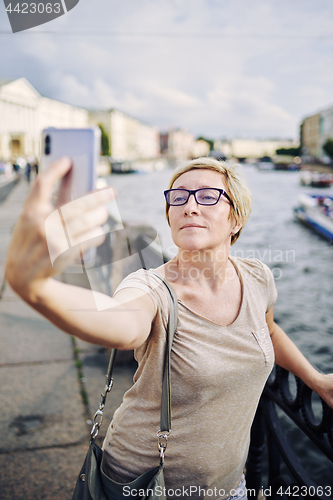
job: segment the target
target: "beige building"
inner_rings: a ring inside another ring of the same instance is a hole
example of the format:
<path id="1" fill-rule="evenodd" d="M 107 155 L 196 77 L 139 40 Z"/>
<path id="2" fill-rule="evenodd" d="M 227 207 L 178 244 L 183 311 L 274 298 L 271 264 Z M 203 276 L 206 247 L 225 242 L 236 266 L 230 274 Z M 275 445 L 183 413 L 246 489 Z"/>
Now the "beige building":
<path id="1" fill-rule="evenodd" d="M 203 139 L 199 139 L 194 142 L 192 153 L 192 157 L 195 158 L 204 157 L 209 156 L 210 150 L 210 145 L 204 140 Z"/>
<path id="2" fill-rule="evenodd" d="M 299 144 L 292 140 L 267 140 L 245 139 L 234 139 L 229 141 L 215 141 L 214 145 L 214 149 L 223 152 L 227 157 L 244 158 L 260 158 L 266 156 L 272 157 L 276 154 L 276 150 L 280 148 L 285 148 L 298 147 Z"/>
<path id="3" fill-rule="evenodd" d="M 322 110 L 315 114 L 305 118 L 301 124 L 301 142 L 303 151 L 303 154 L 308 154 L 319 158 L 325 156 L 325 152 L 323 150 L 323 146 L 328 139 L 333 139 L 333 106 Z"/>
<path id="4" fill-rule="evenodd" d="M 154 159 L 160 157 L 160 151 L 159 132 L 157 128 L 147 124 L 116 109 L 92 111 L 88 114 L 90 123 L 95 125 L 102 124 L 109 138 L 110 143 L 111 155 L 115 160 L 120 160 Z"/>
<path id="5" fill-rule="evenodd" d="M 172 160 L 183 160 L 192 159 L 194 155 L 195 144 L 196 142 L 194 137 L 191 133 L 184 129 L 178 128 L 180 129 L 171 129 L 161 134 L 161 147 L 162 153 Z"/>
<path id="6" fill-rule="evenodd" d="M 328 139 L 333 139 L 333 106 L 320 112 L 319 133 L 319 141 L 320 155 L 325 155 L 325 152 L 323 150 L 323 146 Z"/>
<path id="7" fill-rule="evenodd" d="M 38 157 L 40 153 L 40 140 L 42 128 L 51 127 L 87 127 L 89 122 L 87 110 L 41 96 L 35 88 L 24 78 L 14 80 L 0 80 L 0 158 L 5 159 L 14 159 L 20 156 L 28 157 L 31 156 Z"/>
<path id="8" fill-rule="evenodd" d="M 109 136 L 112 154 L 115 158 L 122 160 L 156 158 L 160 156 L 159 133 L 156 127 L 148 125 L 117 110 L 93 112 L 89 113 L 88 110 L 41 96 L 37 90 L 24 78 L 14 80 L 0 80 L 0 159 L 15 159 L 20 156 L 27 157 L 31 156 L 38 157 L 40 153 L 40 143 L 41 131 L 47 127 L 70 128 L 84 128 L 92 124 L 102 123 Z"/>
<path id="9" fill-rule="evenodd" d="M 308 117 L 306 117 L 303 121 L 301 125 L 301 138 L 302 154 L 308 154 L 314 156 L 320 156 L 320 114 L 318 113 Z"/>

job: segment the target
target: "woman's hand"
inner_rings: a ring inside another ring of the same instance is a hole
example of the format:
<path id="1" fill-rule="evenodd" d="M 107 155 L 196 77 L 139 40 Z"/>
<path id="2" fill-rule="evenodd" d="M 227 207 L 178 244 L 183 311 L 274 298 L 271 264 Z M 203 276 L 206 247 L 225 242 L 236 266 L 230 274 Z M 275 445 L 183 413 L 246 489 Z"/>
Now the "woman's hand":
<path id="1" fill-rule="evenodd" d="M 29 303 L 33 302 L 37 294 L 45 282 L 56 273 L 51 262 L 50 255 L 60 255 L 63 251 L 64 230 L 59 221 L 59 217 L 48 217 L 59 208 L 52 205 L 51 200 L 54 187 L 57 181 L 61 180 L 71 169 L 71 162 L 69 158 L 61 158 L 38 176 L 23 206 L 22 212 L 15 226 L 8 250 L 7 259 L 5 270 L 7 280 L 16 293 Z M 103 205 L 115 197 L 111 188 L 107 188 L 96 192 L 91 196 L 85 196 L 72 203 L 66 205 L 64 211 L 63 222 L 69 234 L 72 246 L 82 241 L 82 252 L 90 247 L 100 245 L 104 240 L 104 233 L 101 228 L 108 218 L 108 212 Z M 75 259 L 77 252 L 67 259 L 66 264 Z M 47 240 L 45 224 L 47 219 Z"/>

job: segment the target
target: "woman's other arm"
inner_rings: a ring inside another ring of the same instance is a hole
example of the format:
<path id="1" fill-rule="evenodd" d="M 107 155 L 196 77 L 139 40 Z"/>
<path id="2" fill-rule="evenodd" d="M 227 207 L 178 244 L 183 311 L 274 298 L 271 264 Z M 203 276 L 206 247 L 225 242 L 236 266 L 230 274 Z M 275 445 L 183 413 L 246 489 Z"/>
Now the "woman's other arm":
<path id="1" fill-rule="evenodd" d="M 304 383 L 321 396 L 332 409 L 333 407 L 333 374 L 323 374 L 319 372 L 311 365 L 284 331 L 274 322 L 273 307 L 266 315 L 266 320 L 270 333 L 274 349 L 276 363 L 304 381 Z"/>
<path id="2" fill-rule="evenodd" d="M 69 159 L 64 158 L 51 165 L 51 167 L 38 176 L 27 198 L 20 216 L 15 226 L 8 251 L 5 271 L 7 280 L 15 292 L 32 307 L 64 331 L 92 343 L 122 349 L 130 349 L 140 346 L 149 335 L 155 310 L 152 298 L 140 290 L 134 289 L 125 289 L 119 292 L 115 298 L 107 297 L 108 310 L 97 311 L 93 294 L 90 290 L 65 284 L 52 279 L 56 272 L 52 267 L 49 251 L 51 245 L 55 254 L 61 253 L 59 246 L 60 239 L 56 226 L 51 233 L 51 239 L 46 240 L 45 220 L 56 209 L 51 202 L 53 187 L 72 167 Z M 86 242 L 81 246 L 84 253 L 94 240 L 94 245 L 101 244 L 105 237 L 101 228 L 108 218 L 108 213 L 104 205 L 114 197 L 111 189 L 98 191 L 93 197 L 82 197 L 79 202 L 74 204 L 72 212 L 67 214 L 66 226 L 71 235 L 71 239 Z"/>

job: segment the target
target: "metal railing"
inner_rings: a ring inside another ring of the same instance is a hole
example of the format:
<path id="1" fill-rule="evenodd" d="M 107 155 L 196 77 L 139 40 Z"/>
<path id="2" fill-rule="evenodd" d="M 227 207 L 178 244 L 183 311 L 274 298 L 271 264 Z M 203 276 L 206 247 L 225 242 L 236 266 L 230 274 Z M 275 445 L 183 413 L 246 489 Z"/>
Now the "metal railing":
<path id="1" fill-rule="evenodd" d="M 293 449 L 287 437 L 281 418 L 278 414 L 277 408 L 281 409 L 327 458 L 333 463 L 333 412 L 323 400 L 320 419 L 316 416 L 313 409 L 312 390 L 296 377 L 296 396 L 291 395 L 290 384 L 290 375 L 288 371 L 276 365 L 275 374 L 270 376 L 263 392 L 251 430 L 251 440 L 247 464 L 246 478 L 248 490 L 255 491 L 254 497 L 257 498 L 262 486 L 262 475 L 266 474 L 267 482 L 265 488 L 269 497 L 273 500 L 293 499 L 294 497 L 306 499 L 325 499 L 333 497 L 333 488 L 316 484 L 306 471 Z M 264 466 L 263 456 L 267 465 Z M 283 472 L 287 468 L 287 473 Z"/>

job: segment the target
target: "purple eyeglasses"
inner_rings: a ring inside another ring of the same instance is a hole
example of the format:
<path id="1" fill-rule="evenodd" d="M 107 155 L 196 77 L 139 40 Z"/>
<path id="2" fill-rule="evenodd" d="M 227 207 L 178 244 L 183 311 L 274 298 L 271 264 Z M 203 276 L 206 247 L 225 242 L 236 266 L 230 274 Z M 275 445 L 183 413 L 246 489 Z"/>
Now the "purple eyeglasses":
<path id="1" fill-rule="evenodd" d="M 213 188 L 202 188 L 195 190 L 190 190 L 179 188 L 181 189 L 172 189 L 164 191 L 164 194 L 167 204 L 171 206 L 178 206 L 185 205 L 188 201 L 190 196 L 193 195 L 197 203 L 201 205 L 216 205 L 223 195 L 230 203 L 233 208 L 233 203 L 228 195 L 223 189 Z"/>

